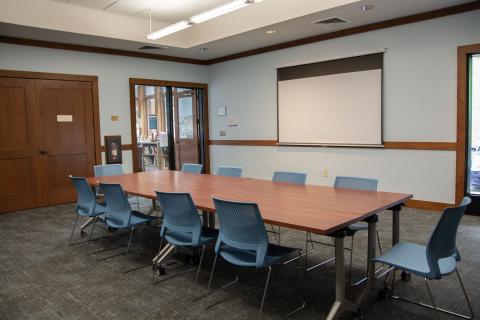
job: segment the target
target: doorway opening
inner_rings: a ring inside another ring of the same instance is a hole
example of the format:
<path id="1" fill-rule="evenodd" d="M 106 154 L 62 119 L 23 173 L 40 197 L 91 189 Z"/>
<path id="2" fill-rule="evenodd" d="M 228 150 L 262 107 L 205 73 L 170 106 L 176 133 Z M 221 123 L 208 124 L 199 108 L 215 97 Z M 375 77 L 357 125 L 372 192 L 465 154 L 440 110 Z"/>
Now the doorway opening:
<path id="1" fill-rule="evenodd" d="M 180 170 L 184 163 L 196 163 L 203 164 L 206 172 L 208 172 L 208 146 L 207 89 L 207 84 L 184 83 L 154 80 L 130 79 L 131 108 L 132 120 L 133 162 L 134 171 L 171 170 Z"/>
<path id="2" fill-rule="evenodd" d="M 467 194 L 471 196 L 480 196 L 480 54 L 469 55 L 468 68 L 468 87 L 467 92 L 469 129 L 468 136 L 467 159 L 468 157 L 467 184 Z"/>

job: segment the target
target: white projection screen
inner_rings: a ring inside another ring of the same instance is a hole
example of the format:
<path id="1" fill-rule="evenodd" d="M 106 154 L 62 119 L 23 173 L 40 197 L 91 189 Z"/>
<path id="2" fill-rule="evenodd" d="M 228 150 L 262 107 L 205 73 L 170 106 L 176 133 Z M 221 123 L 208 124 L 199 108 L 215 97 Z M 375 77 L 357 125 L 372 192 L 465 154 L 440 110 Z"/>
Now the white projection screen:
<path id="1" fill-rule="evenodd" d="M 377 53 L 368 55 L 321 62 L 277 69 L 278 89 L 278 144 L 317 145 L 361 146 L 369 147 L 382 145 L 382 85 L 383 53 Z"/>

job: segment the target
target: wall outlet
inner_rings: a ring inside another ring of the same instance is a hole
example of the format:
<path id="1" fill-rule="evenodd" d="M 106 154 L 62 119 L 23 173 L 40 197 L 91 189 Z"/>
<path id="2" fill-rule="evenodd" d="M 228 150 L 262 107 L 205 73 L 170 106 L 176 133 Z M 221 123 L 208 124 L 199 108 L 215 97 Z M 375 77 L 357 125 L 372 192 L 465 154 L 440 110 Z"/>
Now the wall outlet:
<path id="1" fill-rule="evenodd" d="M 328 177 L 328 169 L 324 169 L 323 172 L 323 177 Z"/>
<path id="2" fill-rule="evenodd" d="M 220 130 L 219 133 L 220 136 L 226 136 L 226 131 L 224 130 Z"/>

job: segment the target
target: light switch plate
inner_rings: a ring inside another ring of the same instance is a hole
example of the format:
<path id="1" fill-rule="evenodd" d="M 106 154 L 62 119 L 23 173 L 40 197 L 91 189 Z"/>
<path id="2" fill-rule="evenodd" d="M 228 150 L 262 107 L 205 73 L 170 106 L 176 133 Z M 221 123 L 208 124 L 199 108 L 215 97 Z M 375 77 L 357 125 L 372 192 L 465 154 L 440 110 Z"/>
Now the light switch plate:
<path id="1" fill-rule="evenodd" d="M 226 116 L 226 106 L 221 106 L 217 108 L 217 116 Z"/>
<path id="2" fill-rule="evenodd" d="M 236 116 L 230 116 L 228 119 L 228 123 L 229 127 L 239 126 L 238 125 L 238 117 Z"/>

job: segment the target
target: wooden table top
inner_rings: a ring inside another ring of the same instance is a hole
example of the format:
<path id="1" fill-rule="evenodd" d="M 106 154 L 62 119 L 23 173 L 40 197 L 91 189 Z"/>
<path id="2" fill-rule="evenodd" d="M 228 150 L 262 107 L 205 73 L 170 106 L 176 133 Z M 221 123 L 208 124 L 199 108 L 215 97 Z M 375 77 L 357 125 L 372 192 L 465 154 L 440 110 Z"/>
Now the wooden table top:
<path id="1" fill-rule="evenodd" d="M 127 193 L 153 199 L 157 197 L 154 191 L 173 192 L 189 192 L 198 209 L 211 212 L 215 211 L 212 196 L 222 199 L 236 201 L 255 202 L 259 205 L 260 211 L 265 222 L 280 226 L 327 235 L 382 211 L 403 203 L 413 196 L 408 194 L 341 189 L 312 185 L 297 185 L 256 179 L 215 176 L 206 174 L 197 174 L 166 170 L 154 171 L 95 178 L 88 178 L 90 185 L 96 185 L 100 182 L 107 183 L 119 183 Z"/>

